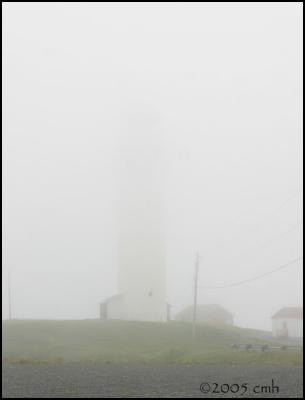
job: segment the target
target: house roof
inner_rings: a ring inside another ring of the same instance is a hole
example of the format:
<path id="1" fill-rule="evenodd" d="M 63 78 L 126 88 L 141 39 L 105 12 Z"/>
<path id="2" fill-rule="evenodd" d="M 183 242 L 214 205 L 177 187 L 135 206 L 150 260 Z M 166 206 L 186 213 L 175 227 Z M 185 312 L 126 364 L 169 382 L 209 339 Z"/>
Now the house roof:
<path id="1" fill-rule="evenodd" d="M 271 318 L 274 319 L 285 318 L 294 319 L 298 319 L 302 320 L 303 318 L 303 308 L 301 307 L 284 307 L 275 313 Z"/>

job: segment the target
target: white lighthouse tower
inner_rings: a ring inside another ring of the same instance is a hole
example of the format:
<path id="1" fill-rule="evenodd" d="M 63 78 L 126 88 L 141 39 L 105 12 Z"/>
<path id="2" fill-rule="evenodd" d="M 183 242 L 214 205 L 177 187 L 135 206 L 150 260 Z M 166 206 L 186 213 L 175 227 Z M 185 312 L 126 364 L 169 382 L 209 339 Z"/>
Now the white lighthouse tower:
<path id="1" fill-rule="evenodd" d="M 107 300 L 101 304 L 101 319 L 119 319 L 133 321 L 168 321 L 168 307 L 166 301 L 166 273 L 163 204 L 163 176 L 162 129 L 159 121 L 146 114 L 139 111 L 136 115 L 131 115 L 125 120 L 119 135 L 119 144 L 118 199 L 118 279 L 119 294 Z"/>

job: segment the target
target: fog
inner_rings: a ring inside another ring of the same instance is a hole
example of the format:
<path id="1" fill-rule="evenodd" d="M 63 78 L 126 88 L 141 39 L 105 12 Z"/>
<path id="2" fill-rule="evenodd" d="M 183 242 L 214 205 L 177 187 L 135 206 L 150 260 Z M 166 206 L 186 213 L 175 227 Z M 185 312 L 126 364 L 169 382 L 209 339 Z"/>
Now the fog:
<path id="1" fill-rule="evenodd" d="M 222 286 L 261 275 L 302 256 L 302 192 L 302 56 L 302 3 L 208 3 L 3 3 L 3 318 L 8 318 L 8 277 L 10 273 L 12 317 L 20 319 L 74 319 L 99 318 L 99 302 L 118 293 L 119 236 L 122 229 L 120 209 L 130 203 L 140 223 L 135 231 L 132 224 L 125 226 L 141 244 L 156 218 L 151 213 L 147 219 L 142 216 L 141 199 L 155 187 L 162 207 L 150 210 L 162 222 L 166 255 L 166 300 L 172 307 L 172 315 L 193 302 L 193 285 L 196 251 L 200 254 L 198 304 L 219 304 L 231 311 L 238 326 L 271 330 L 271 314 L 282 307 L 302 305 L 302 260 L 264 277 L 236 286 L 215 289 L 203 286 Z M 138 160 L 137 166 L 119 168 L 124 143 L 130 146 L 131 159 Z M 159 178 L 152 177 L 147 167 L 150 157 L 162 171 Z M 135 203 L 129 199 L 128 182 L 133 182 L 132 195 Z M 160 151 L 156 157 L 149 152 L 155 145 Z M 142 283 L 131 278 L 135 288 Z"/>

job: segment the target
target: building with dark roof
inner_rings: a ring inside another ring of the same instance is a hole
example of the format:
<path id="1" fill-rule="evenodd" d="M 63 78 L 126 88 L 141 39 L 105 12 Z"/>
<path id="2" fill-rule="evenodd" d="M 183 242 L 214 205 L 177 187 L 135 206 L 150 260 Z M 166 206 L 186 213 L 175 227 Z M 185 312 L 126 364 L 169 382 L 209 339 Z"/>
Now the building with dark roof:
<path id="1" fill-rule="evenodd" d="M 199 323 L 222 324 L 228 324 L 233 325 L 233 315 L 228 311 L 220 305 L 216 304 L 201 304 L 197 305 L 196 317 L 196 321 Z M 193 306 L 188 306 L 176 315 L 176 320 L 181 321 L 191 322 L 193 315 Z"/>

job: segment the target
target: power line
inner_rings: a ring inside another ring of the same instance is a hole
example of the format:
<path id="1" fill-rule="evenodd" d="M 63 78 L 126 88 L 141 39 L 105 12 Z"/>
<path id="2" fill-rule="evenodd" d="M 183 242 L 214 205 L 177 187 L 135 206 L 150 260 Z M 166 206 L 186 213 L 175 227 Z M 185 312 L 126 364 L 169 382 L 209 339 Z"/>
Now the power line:
<path id="1" fill-rule="evenodd" d="M 292 195 L 280 204 L 276 210 L 274 211 L 276 212 L 282 209 L 287 204 L 292 200 L 299 196 L 302 192 L 302 190 L 300 189 L 298 190 Z"/>
<path id="2" fill-rule="evenodd" d="M 288 203 L 298 197 L 303 192 L 300 189 L 292 195 L 287 198 L 271 210 L 271 212 L 267 214 L 268 215 L 264 217 L 263 215 L 261 219 L 256 220 L 256 223 L 253 224 L 252 229 L 252 230 L 256 228 L 264 222 L 266 221 L 266 218 L 271 217 L 278 214 L 278 212 L 282 210 Z"/>
<path id="3" fill-rule="evenodd" d="M 271 217 L 272 217 L 278 213 L 280 211 L 292 200 L 293 200 L 299 196 L 302 192 L 303 191 L 299 189 L 292 195 L 287 198 L 275 207 L 273 208 L 271 212 L 266 215 L 262 217 L 262 216 L 258 219 L 252 223 L 252 226 L 250 226 L 250 231 L 254 231 L 260 226 L 264 223 L 266 222 L 266 217 L 267 219 Z M 233 219 L 233 223 L 235 220 L 237 219 Z M 223 246 L 224 242 L 223 244 L 222 242 L 222 248 Z M 292 229 L 293 230 L 296 228 Z"/>
<path id="4" fill-rule="evenodd" d="M 303 259 L 303 257 L 299 257 L 274 269 L 265 273 L 256 276 L 251 278 L 239 281 L 224 285 L 218 286 L 199 286 L 200 288 L 211 289 L 219 289 L 236 286 L 256 280 L 257 280 L 266 276 L 274 273 L 285 268 L 294 264 Z"/>
<path id="5" fill-rule="evenodd" d="M 269 238 L 265 241 L 257 245 L 247 249 L 244 251 L 238 254 L 238 256 L 240 256 L 251 253 L 258 250 L 267 247 L 271 242 L 271 244 L 275 241 L 282 238 L 283 237 L 290 233 L 295 231 L 300 228 L 300 226 L 298 222 L 297 224 L 295 224 L 287 230 L 280 233 Z"/>

